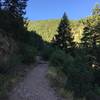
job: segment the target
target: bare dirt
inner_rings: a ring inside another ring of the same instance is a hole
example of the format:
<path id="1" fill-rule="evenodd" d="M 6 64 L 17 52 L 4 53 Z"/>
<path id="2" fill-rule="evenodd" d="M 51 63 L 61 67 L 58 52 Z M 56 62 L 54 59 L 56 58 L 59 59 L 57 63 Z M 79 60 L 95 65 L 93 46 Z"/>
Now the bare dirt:
<path id="1" fill-rule="evenodd" d="M 37 62 L 36 67 L 31 70 L 32 71 L 29 71 L 25 78 L 24 77 L 23 81 L 19 82 L 13 89 L 9 94 L 9 100 L 59 100 L 57 99 L 62 100 L 60 99 L 59 98 L 55 93 L 54 89 L 50 87 L 50 85 L 49 81 L 46 76 L 48 71 L 48 63 L 39 59 L 40 58 L 37 58 Z"/>

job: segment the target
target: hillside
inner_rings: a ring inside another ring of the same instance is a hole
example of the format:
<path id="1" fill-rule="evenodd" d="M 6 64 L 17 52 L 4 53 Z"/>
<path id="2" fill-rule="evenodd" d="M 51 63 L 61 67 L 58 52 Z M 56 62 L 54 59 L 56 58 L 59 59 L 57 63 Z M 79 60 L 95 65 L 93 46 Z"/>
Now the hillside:
<path id="1" fill-rule="evenodd" d="M 43 40 L 48 41 L 46 42 L 50 42 L 55 34 L 57 34 L 57 28 L 60 22 L 60 19 L 52 19 L 48 20 L 44 20 L 34 21 L 29 21 L 28 28 L 29 31 L 36 31 L 41 37 L 42 35 Z M 83 26 L 81 22 L 80 24 L 80 21 L 74 20 L 72 21 L 71 22 L 71 26 L 74 37 L 74 39 L 76 42 L 80 42 L 80 41 L 82 34 L 83 30 Z"/>
<path id="2" fill-rule="evenodd" d="M 56 31 L 59 24 L 60 20 L 42 20 L 40 21 L 30 21 L 28 27 L 29 30 L 33 30 L 37 32 L 38 34 L 42 36 L 43 40 L 50 42 L 52 39 L 55 33 L 56 34 L 58 33 Z"/>

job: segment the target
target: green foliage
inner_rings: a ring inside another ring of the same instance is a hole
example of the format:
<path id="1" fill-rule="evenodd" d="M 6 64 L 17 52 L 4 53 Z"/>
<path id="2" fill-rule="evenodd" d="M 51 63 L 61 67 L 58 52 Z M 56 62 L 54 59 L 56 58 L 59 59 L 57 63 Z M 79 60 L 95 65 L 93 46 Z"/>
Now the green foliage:
<path id="1" fill-rule="evenodd" d="M 100 4 L 98 2 L 93 9 L 92 15 L 100 15 Z"/>
<path id="2" fill-rule="evenodd" d="M 73 47 L 74 49 L 75 44 L 74 44 L 72 35 L 70 27 L 69 21 L 65 13 L 64 14 L 59 25 L 58 30 L 57 29 L 58 34 L 54 36 L 53 40 L 53 44 L 66 52 L 69 52 L 69 48 L 71 50 Z"/>
<path id="3" fill-rule="evenodd" d="M 5 62 L 0 61 L 0 86 L 4 86 L 0 88 L 0 95 L 4 95 L 1 91 L 6 91 L 6 86 L 1 84 L 3 83 L 7 83 L 8 81 L 6 78 L 9 72 L 13 70 L 15 66 L 15 65 L 22 62 L 25 63 L 29 64 L 34 62 L 35 60 L 35 56 L 39 53 L 41 52 L 41 54 L 45 60 L 50 60 L 50 66 L 54 66 L 55 67 L 53 74 L 55 78 L 58 75 L 57 81 L 59 81 L 59 83 L 63 83 L 64 87 L 73 91 L 75 97 L 82 97 L 86 96 L 86 99 L 91 100 L 96 100 L 96 98 L 100 93 L 100 80 L 99 82 L 100 76 L 100 72 L 99 68 L 100 64 L 99 65 L 100 59 L 99 55 L 100 51 L 100 15 L 100 6 L 98 3 L 93 10 L 93 16 L 90 16 L 84 19 L 73 21 L 69 21 L 65 13 L 63 17 L 60 22 L 60 19 L 56 20 L 34 21 L 29 21 L 29 24 L 23 16 L 25 13 L 25 9 L 27 2 L 27 0 L 4 0 L 3 6 L 3 8 L 1 4 L 2 0 L 0 2 L 0 29 L 6 31 L 6 36 L 9 37 L 13 38 L 18 46 L 18 51 L 14 52 L 15 54 L 10 55 L 9 59 Z M 75 46 L 74 40 L 75 41 L 83 44 L 83 48 L 80 44 L 80 48 L 74 48 Z M 51 46 L 50 42 L 54 42 L 57 46 L 61 48 L 62 50 L 55 48 Z M 66 77 L 63 81 L 60 76 L 62 76 Z M 91 59 L 89 58 L 95 58 L 95 60 L 90 61 Z M 73 57 L 72 54 L 71 56 L 72 52 L 76 54 Z M 96 68 L 91 68 L 93 64 Z M 54 36 L 56 36 L 55 37 L 54 41 L 52 41 Z M 28 28 L 29 31 L 27 31 L 27 26 Z M 43 40 L 47 41 L 44 43 Z M 67 81 L 66 80 L 67 77 Z"/>
<path id="4" fill-rule="evenodd" d="M 11 37 L 12 37 L 16 40 L 19 41 L 17 40 L 22 40 L 22 35 L 23 37 L 26 29 L 25 25 L 26 23 L 25 17 L 24 19 L 23 15 L 25 14 L 25 11 L 27 0 L 20 0 L 22 1 L 18 0 L 4 0 L 2 4 L 2 8 L 1 6 L 2 9 L 0 11 L 0 21 L 1 25 L 0 23 L 0 28 L 8 32 L 10 34 L 6 34 Z"/>
<path id="5" fill-rule="evenodd" d="M 25 43 L 33 47 L 34 46 L 37 50 L 41 50 L 44 46 L 44 43 L 41 36 L 40 36 L 34 31 L 29 31 L 31 32 L 27 31 L 26 31 L 22 37 L 21 41 L 19 42 Z"/>
<path id="6" fill-rule="evenodd" d="M 56 69 L 60 69 L 60 71 L 63 71 L 68 79 L 67 80 L 65 86 L 68 89 L 66 90 L 70 90 L 73 91 L 75 98 L 78 97 L 83 97 L 88 95 L 89 91 L 94 91 L 94 89 L 93 84 L 95 79 L 94 75 L 94 71 L 93 71 L 92 67 L 89 66 L 88 61 L 89 60 L 88 56 L 82 55 L 84 54 L 84 50 L 82 54 L 82 51 L 78 52 L 79 54 L 73 58 L 70 54 L 65 55 L 67 54 L 64 51 L 60 50 L 54 50 L 56 51 L 52 53 L 50 60 L 50 66 L 54 66 Z"/>
<path id="7" fill-rule="evenodd" d="M 4 74 L 8 74 L 12 68 L 14 68 L 16 65 L 21 63 L 22 59 L 21 55 L 19 55 L 13 54 L 9 56 L 9 60 L 8 58 L 6 62 L 4 61 L 0 61 L 0 73 Z"/>
<path id="8" fill-rule="evenodd" d="M 37 55 L 37 50 L 34 46 L 32 47 L 31 45 L 25 44 L 20 44 L 20 48 L 19 52 L 22 56 L 22 62 L 26 63 L 27 64 L 33 63 L 35 61 L 36 53 Z"/>
<path id="9" fill-rule="evenodd" d="M 89 91 L 86 96 L 86 100 L 100 100 L 100 88 L 97 84 L 94 89 L 94 91 Z"/>
<path id="10" fill-rule="evenodd" d="M 91 92 L 93 87 L 92 84 L 94 80 L 93 72 L 91 68 L 89 68 L 89 66 L 87 64 L 88 60 L 87 62 L 86 58 L 82 57 L 84 58 L 79 57 L 77 58 L 75 58 L 73 65 L 74 66 L 67 66 L 69 67 L 68 70 L 68 75 L 67 73 L 68 77 L 68 83 L 67 81 L 68 88 L 70 88 L 73 92 L 74 90 L 74 94 L 76 98 L 77 96 L 80 97 L 84 97 L 85 96 L 87 92 L 91 90 Z"/>
<path id="11" fill-rule="evenodd" d="M 23 74 L 24 69 L 25 71 L 25 65 L 23 69 L 23 66 L 22 66 L 19 68 L 15 65 L 20 64 L 23 62 L 24 64 L 28 64 L 36 62 L 35 61 L 35 56 L 37 55 L 37 51 L 39 51 L 43 48 L 44 44 L 42 38 L 34 31 L 30 31 L 32 32 L 27 31 L 27 24 L 28 24 L 25 18 L 24 19 L 26 5 L 28 0 L 0 0 L 0 30 L 2 30 L 0 33 L 4 37 L 6 37 L 8 46 L 7 50 L 5 50 L 6 47 L 3 48 L 3 46 L 0 47 L 0 51 L 2 48 L 6 51 L 5 55 L 4 59 L 5 61 L 0 60 L 0 100 L 4 100 L 4 98 L 1 98 L 1 97 L 5 96 L 6 93 L 8 88 L 13 82 L 10 81 L 12 81 L 12 77 L 16 76 L 14 80 L 16 80 L 18 75 L 16 74 L 19 73 Z M 13 43 L 8 42 L 13 39 L 16 45 L 13 46 Z M 12 50 L 11 54 L 10 51 L 10 50 Z M 0 54 L 1 57 L 2 54 Z M 4 31 L 4 35 L 3 32 L 3 31 Z M 13 47 L 16 46 L 15 48 Z M 20 71 L 21 68 L 21 73 Z M 0 52 L 1 53 L 2 53 L 1 51 Z M 7 56 L 7 60 L 6 58 Z"/>
<path id="12" fill-rule="evenodd" d="M 100 99 L 97 99 L 97 96 L 95 92 L 93 91 L 89 91 L 88 93 L 87 91 L 86 100 L 98 100 Z"/>
<path id="13" fill-rule="evenodd" d="M 35 47 L 35 49 L 36 47 L 38 51 L 42 50 L 44 46 L 44 42 L 41 36 L 39 35 L 37 35 L 39 34 L 34 31 L 30 31 L 32 32 L 28 32 L 30 36 L 29 40 L 26 41 L 30 43 L 29 44 Z"/>
<path id="14" fill-rule="evenodd" d="M 69 72 L 69 67 L 70 69 L 73 65 L 74 59 L 70 54 L 67 54 L 66 57 L 63 68 L 63 71 L 67 76 Z"/>
<path id="15" fill-rule="evenodd" d="M 43 39 L 44 40 L 48 42 L 51 42 L 53 38 L 57 33 L 58 35 L 57 30 L 58 26 L 60 22 L 60 19 L 56 20 L 58 19 L 53 20 L 55 19 L 51 20 L 47 20 L 33 21 L 29 21 L 28 28 L 28 30 L 32 31 L 30 30 L 35 30 Z M 93 27 L 97 25 L 98 22 L 100 22 L 100 16 L 91 16 L 78 20 L 71 20 L 69 21 L 70 23 L 71 32 L 73 33 L 74 41 L 78 43 L 81 43 L 81 38 L 84 36 L 82 36 L 84 31 L 85 30 L 83 30 L 85 26 L 92 26 L 90 27 L 94 26 Z M 98 29 L 99 32 L 99 25 L 98 28 L 95 29 Z"/>
<path id="16" fill-rule="evenodd" d="M 51 56 L 55 49 L 55 48 L 52 47 L 48 45 L 49 46 L 44 46 L 44 48 L 42 50 L 41 54 L 44 60 L 49 60 Z"/>
<path id="17" fill-rule="evenodd" d="M 58 19 L 59 20 L 54 19 L 56 20 L 50 19 L 52 20 L 48 20 L 34 21 L 29 21 L 28 28 L 29 31 L 35 31 L 42 37 L 44 41 L 48 42 L 52 42 L 51 41 L 54 36 L 54 34 L 58 34 L 57 33 L 56 31 L 60 20 Z"/>
<path id="18" fill-rule="evenodd" d="M 55 50 L 52 54 L 50 58 L 50 65 L 52 66 L 59 67 L 63 68 L 64 62 L 65 64 L 66 57 L 66 53 L 64 51 L 60 50 Z"/>
<path id="19" fill-rule="evenodd" d="M 8 90 L 10 76 L 6 75 L 4 75 L 0 74 L 0 87 L 1 85 L 0 90 L 0 99 L 2 100 L 6 100 L 7 98 L 7 90 L 8 92 L 7 88 Z"/>
<path id="20" fill-rule="evenodd" d="M 49 19 L 51 20 L 47 20 L 33 21 L 29 21 L 28 28 L 29 31 L 33 31 L 31 30 L 35 31 L 34 30 L 42 37 L 44 41 L 48 42 L 52 42 L 53 37 L 57 34 L 58 34 L 57 31 L 58 25 L 59 27 L 60 19 Z M 81 23 L 79 19 L 79 21 L 77 20 L 71 20 L 70 22 L 70 26 L 72 30 L 71 30 L 73 34 L 74 38 L 74 42 L 75 41 L 80 43 L 81 41 L 80 42 L 82 35 L 84 24 L 83 26 L 82 21 Z M 78 26 L 80 27 L 77 27 Z"/>
<path id="21" fill-rule="evenodd" d="M 82 39 L 81 39 L 84 46 L 85 47 L 91 47 L 96 48 L 99 43 L 100 45 L 100 38 L 99 40 L 100 34 L 99 35 L 100 29 L 100 27 L 99 29 L 100 25 L 99 22 L 100 24 L 100 16 L 95 15 L 97 16 L 92 16 L 87 18 L 84 24 L 85 24 L 84 30 L 82 35 L 83 35 Z"/>

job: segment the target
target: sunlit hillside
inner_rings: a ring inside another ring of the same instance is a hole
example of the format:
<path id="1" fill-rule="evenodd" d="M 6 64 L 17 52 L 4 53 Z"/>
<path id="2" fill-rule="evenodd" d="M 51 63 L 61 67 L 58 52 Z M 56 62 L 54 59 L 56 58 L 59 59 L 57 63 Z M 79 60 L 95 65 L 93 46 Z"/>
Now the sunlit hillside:
<path id="1" fill-rule="evenodd" d="M 37 32 L 41 37 L 42 35 L 43 40 L 50 42 L 54 36 L 56 33 L 57 35 L 57 28 L 60 22 L 60 19 L 54 19 L 56 20 L 52 19 L 50 20 L 46 20 L 34 21 L 30 21 L 28 26 L 28 30 L 31 30 L 29 31 L 33 30 Z M 71 21 L 71 25 L 73 36 L 74 34 L 74 39 L 76 42 L 80 42 L 80 40 L 82 36 L 83 29 L 83 25 L 78 21 Z"/>
<path id="2" fill-rule="evenodd" d="M 33 30 L 37 32 L 38 34 L 42 36 L 43 40 L 50 42 L 52 39 L 55 33 L 56 35 L 57 33 L 57 31 L 56 31 L 59 24 L 60 20 L 43 20 L 39 21 L 30 21 L 28 27 L 29 30 Z"/>

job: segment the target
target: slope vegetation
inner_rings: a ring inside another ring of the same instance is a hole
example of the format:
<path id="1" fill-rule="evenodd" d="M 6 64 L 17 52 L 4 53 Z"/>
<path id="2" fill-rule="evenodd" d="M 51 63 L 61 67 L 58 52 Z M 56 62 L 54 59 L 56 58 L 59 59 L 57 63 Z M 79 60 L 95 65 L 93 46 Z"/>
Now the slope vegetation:
<path id="1" fill-rule="evenodd" d="M 32 21 L 29 21 L 28 28 L 29 31 L 33 31 L 33 30 L 37 32 L 41 37 L 42 35 L 43 40 L 48 42 L 52 42 L 51 41 L 55 34 L 57 34 L 57 28 L 60 22 L 60 19 L 51 19 L 49 20 Z M 82 23 L 79 22 L 81 21 L 76 21 L 78 20 L 74 21 L 76 20 L 72 21 L 71 22 L 70 20 L 71 24 L 70 23 L 74 37 L 74 39 L 76 42 L 80 42 L 81 36 L 82 38 L 83 27 L 84 27 Z"/>

